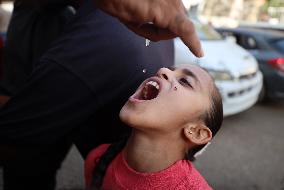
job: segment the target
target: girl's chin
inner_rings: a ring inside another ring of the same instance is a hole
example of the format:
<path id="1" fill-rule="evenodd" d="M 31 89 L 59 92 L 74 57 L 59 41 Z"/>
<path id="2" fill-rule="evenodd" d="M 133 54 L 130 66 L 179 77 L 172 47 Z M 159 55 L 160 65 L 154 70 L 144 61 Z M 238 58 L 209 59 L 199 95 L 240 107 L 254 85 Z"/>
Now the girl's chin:
<path id="1" fill-rule="evenodd" d="M 132 125 L 133 121 L 134 123 L 135 118 L 135 116 L 134 118 L 132 113 L 131 115 L 131 110 L 129 110 L 127 105 L 125 105 L 121 110 L 119 114 L 120 120 L 124 123 L 129 126 Z"/>
<path id="2" fill-rule="evenodd" d="M 143 121 L 142 123 L 141 118 L 137 117 L 129 112 L 129 110 L 124 110 L 123 108 L 120 112 L 119 116 L 121 121 L 129 127 L 134 128 L 138 128 L 137 126 L 143 125 Z"/>

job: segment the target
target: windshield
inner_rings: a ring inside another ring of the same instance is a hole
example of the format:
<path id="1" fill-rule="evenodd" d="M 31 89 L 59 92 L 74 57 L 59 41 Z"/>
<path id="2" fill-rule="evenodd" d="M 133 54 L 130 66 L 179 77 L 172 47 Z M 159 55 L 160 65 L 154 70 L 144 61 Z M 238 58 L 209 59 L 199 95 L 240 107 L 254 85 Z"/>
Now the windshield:
<path id="1" fill-rule="evenodd" d="M 214 30 L 212 26 L 204 24 L 203 24 L 199 22 L 194 21 L 194 23 L 198 36 L 200 39 L 201 40 L 222 40 L 222 38 L 220 34 L 216 31 Z"/>
<path id="2" fill-rule="evenodd" d="M 274 41 L 273 44 L 274 47 L 279 51 L 284 54 L 284 37 L 283 39 L 279 39 Z"/>

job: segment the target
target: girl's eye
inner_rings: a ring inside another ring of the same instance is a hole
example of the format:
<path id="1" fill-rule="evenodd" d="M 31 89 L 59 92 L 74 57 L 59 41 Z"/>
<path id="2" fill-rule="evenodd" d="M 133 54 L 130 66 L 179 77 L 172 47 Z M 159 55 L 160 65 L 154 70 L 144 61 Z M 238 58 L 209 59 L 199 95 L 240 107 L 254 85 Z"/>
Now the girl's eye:
<path id="1" fill-rule="evenodd" d="M 181 85 L 189 86 L 189 87 L 193 88 L 191 84 L 189 83 L 187 79 L 183 78 L 182 77 L 179 81 Z"/>

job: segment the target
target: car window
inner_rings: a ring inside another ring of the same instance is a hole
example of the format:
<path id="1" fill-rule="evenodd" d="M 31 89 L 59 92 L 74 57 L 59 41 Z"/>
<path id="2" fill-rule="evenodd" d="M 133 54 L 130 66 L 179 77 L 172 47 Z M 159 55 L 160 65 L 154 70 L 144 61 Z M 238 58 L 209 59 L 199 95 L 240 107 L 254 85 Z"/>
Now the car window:
<path id="1" fill-rule="evenodd" d="M 235 43 L 237 43 L 237 44 L 242 46 L 241 40 L 241 36 L 238 34 L 228 31 L 220 31 L 220 32 L 225 39 L 231 41 Z"/>
<path id="2" fill-rule="evenodd" d="M 246 49 L 251 49 L 249 50 L 258 49 L 257 42 L 255 38 L 251 36 L 245 36 L 247 35 L 243 36 L 242 36 L 240 40 L 241 40 L 240 45 Z"/>
<path id="3" fill-rule="evenodd" d="M 245 35 L 231 32 L 232 31 L 223 31 L 222 34 L 225 38 L 235 42 L 239 45 L 246 49 L 252 50 L 255 49 L 259 49 L 257 43 L 256 39 L 252 36 Z"/>
<path id="4" fill-rule="evenodd" d="M 279 39 L 272 42 L 272 44 L 276 49 L 282 53 L 284 53 L 284 37 L 283 39 Z"/>
<path id="5" fill-rule="evenodd" d="M 199 38 L 201 39 L 199 40 L 222 40 L 222 36 L 216 31 L 215 30 L 213 27 L 207 24 L 203 24 L 199 22 L 194 22 L 195 27 Z"/>

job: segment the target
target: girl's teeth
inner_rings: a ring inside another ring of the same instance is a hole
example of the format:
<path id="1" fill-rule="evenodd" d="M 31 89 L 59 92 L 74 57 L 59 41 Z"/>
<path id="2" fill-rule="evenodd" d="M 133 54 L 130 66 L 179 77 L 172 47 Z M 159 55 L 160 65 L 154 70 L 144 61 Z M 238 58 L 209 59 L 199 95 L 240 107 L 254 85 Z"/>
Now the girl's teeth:
<path id="1" fill-rule="evenodd" d="M 159 90 L 159 84 L 157 82 L 153 81 L 149 81 L 148 83 L 147 81 L 147 85 L 151 85 L 155 87 L 155 88 Z"/>

